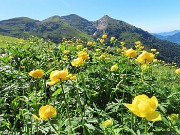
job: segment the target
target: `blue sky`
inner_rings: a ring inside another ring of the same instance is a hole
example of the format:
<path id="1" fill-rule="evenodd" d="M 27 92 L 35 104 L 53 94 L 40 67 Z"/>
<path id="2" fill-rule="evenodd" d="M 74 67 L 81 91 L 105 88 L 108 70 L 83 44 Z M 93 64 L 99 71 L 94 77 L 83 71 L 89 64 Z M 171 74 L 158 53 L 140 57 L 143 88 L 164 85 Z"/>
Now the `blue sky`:
<path id="1" fill-rule="evenodd" d="M 42 20 L 55 15 L 63 16 L 71 14 L 76 14 L 88 20 L 93 21 L 100 19 L 102 16 L 107 15 L 115 19 L 121 20 L 140 28 L 146 31 L 151 32 L 163 32 L 175 30 L 180 30 L 180 0 L 2 0 L 0 6 L 0 20 L 4 20 L 17 17 L 29 17 L 33 19 Z"/>

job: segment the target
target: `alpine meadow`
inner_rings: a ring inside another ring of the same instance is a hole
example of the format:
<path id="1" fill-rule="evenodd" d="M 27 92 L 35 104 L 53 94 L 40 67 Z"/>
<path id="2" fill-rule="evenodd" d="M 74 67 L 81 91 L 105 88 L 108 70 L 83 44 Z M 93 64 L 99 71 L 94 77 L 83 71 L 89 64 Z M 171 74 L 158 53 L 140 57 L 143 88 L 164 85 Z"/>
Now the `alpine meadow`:
<path id="1" fill-rule="evenodd" d="M 5 135 L 180 135 L 180 121 L 179 117 L 180 109 L 180 45 L 175 43 L 159 39 L 147 32 L 141 29 L 122 21 L 114 19 L 106 15 L 96 21 L 89 21 L 75 14 L 64 16 L 54 16 L 41 21 L 23 17 L 0 21 L 0 104 L 0 134 Z"/>

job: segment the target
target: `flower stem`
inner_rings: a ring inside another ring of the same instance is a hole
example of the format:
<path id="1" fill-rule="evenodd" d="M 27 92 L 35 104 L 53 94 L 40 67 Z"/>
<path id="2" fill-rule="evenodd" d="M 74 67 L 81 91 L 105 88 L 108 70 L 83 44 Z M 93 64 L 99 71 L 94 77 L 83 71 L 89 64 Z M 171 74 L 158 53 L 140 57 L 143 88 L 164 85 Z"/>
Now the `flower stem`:
<path id="1" fill-rule="evenodd" d="M 133 114 L 131 114 L 131 128 L 133 131 L 134 119 Z"/>
<path id="2" fill-rule="evenodd" d="M 64 97 L 66 107 L 67 105 L 66 112 L 68 119 L 70 127 L 70 134 L 72 134 L 71 122 L 69 112 L 69 108 L 66 98 L 65 94 L 62 83 L 61 81 L 61 86 Z"/>
<path id="3" fill-rule="evenodd" d="M 60 134 L 53 124 L 51 122 L 49 118 L 48 120 L 49 122 L 52 127 L 55 131 L 57 135 L 61 135 Z"/>
<path id="4" fill-rule="evenodd" d="M 78 89 L 76 89 L 76 93 L 78 98 L 78 102 L 80 106 L 80 110 L 82 122 L 82 126 L 84 129 L 84 118 L 82 108 L 83 110 L 82 105 L 80 99 L 79 93 Z"/>
<path id="5" fill-rule="evenodd" d="M 147 135 L 147 120 L 145 120 L 144 127 L 145 125 L 144 134 L 145 135 Z"/>

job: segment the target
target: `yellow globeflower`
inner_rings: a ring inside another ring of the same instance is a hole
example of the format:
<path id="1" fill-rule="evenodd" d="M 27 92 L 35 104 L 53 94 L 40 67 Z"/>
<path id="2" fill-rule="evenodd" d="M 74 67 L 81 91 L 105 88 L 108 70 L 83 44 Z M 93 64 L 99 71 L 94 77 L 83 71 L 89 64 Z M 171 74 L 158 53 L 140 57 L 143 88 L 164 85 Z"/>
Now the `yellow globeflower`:
<path id="1" fill-rule="evenodd" d="M 141 45 L 141 42 L 140 41 L 136 41 L 135 44 L 136 45 Z"/>
<path id="2" fill-rule="evenodd" d="M 90 40 L 87 44 L 88 46 L 92 46 L 93 44 L 92 40 L 91 42 Z"/>
<path id="3" fill-rule="evenodd" d="M 103 34 L 102 37 L 102 39 L 106 39 L 107 38 L 107 34 Z"/>
<path id="4" fill-rule="evenodd" d="M 20 66 L 21 68 L 25 68 L 25 66 Z"/>
<path id="5" fill-rule="evenodd" d="M 156 49 L 151 49 L 151 52 L 156 52 Z"/>
<path id="6" fill-rule="evenodd" d="M 83 48 L 82 52 L 83 51 L 87 51 L 88 48 Z"/>
<path id="7" fill-rule="evenodd" d="M 84 47 L 81 45 L 77 45 L 76 49 L 77 47 L 77 51 L 78 50 L 82 49 Z"/>
<path id="8" fill-rule="evenodd" d="M 154 59 L 153 61 L 154 63 L 158 63 L 158 59 Z"/>
<path id="9" fill-rule="evenodd" d="M 167 117 L 172 121 L 177 121 L 179 118 L 179 114 L 172 114 Z"/>
<path id="10" fill-rule="evenodd" d="M 132 58 L 136 56 L 136 51 L 131 48 L 132 49 L 129 49 L 125 51 L 125 55 L 130 58 Z"/>
<path id="11" fill-rule="evenodd" d="M 142 64 L 148 64 L 154 60 L 154 54 L 146 52 L 145 50 L 142 54 L 140 54 L 136 60 L 138 62 Z"/>
<path id="12" fill-rule="evenodd" d="M 108 61 L 112 60 L 109 58 L 104 58 L 104 60 Z"/>
<path id="13" fill-rule="evenodd" d="M 157 112 L 155 111 L 158 106 L 158 101 L 156 97 L 154 96 L 150 98 L 147 96 L 143 94 L 137 96 L 133 99 L 132 104 L 125 104 L 126 107 L 132 112 L 136 115 L 140 117 L 145 118 L 149 121 L 156 121 L 161 120 L 161 115 Z"/>
<path id="14" fill-rule="evenodd" d="M 154 53 L 157 55 L 160 53 L 158 52 Z"/>
<path id="15" fill-rule="evenodd" d="M 73 66 L 78 67 L 84 65 L 85 62 L 84 61 L 82 58 L 77 58 L 75 59 L 71 62 L 72 67 Z"/>
<path id="16" fill-rule="evenodd" d="M 58 70 L 52 71 L 50 75 L 50 78 L 51 82 L 46 82 L 48 83 L 46 84 L 51 86 L 58 82 L 62 80 L 67 80 L 68 78 L 68 70 L 66 69 L 64 69 L 60 71 Z"/>
<path id="17" fill-rule="evenodd" d="M 101 56 L 99 56 L 99 59 L 105 59 L 106 55 L 105 54 L 101 54 Z"/>
<path id="18" fill-rule="evenodd" d="M 115 37 L 111 37 L 110 42 L 111 40 L 111 42 L 115 40 Z"/>
<path id="19" fill-rule="evenodd" d="M 29 72 L 29 75 L 34 78 L 42 78 L 44 74 L 44 72 L 42 70 L 38 69 L 37 69 L 34 71 Z"/>
<path id="20" fill-rule="evenodd" d="M 111 127 L 113 124 L 113 120 L 111 118 L 107 120 L 102 122 L 102 126 L 105 128 Z"/>
<path id="21" fill-rule="evenodd" d="M 118 69 L 118 65 L 116 64 L 111 67 L 111 71 L 116 71 Z"/>
<path id="22" fill-rule="evenodd" d="M 83 58 L 81 59 L 85 60 L 90 56 L 86 53 L 88 52 L 82 51 L 81 50 L 78 54 L 78 58 Z"/>
<path id="23" fill-rule="evenodd" d="M 64 69 L 60 71 L 58 70 L 52 71 L 50 75 L 50 80 L 55 81 L 53 80 L 62 79 L 66 78 L 67 74 L 68 76 L 68 70 L 66 69 Z"/>
<path id="24" fill-rule="evenodd" d="M 176 74 L 180 74 L 180 68 L 178 69 L 176 69 L 175 72 Z"/>
<path id="25" fill-rule="evenodd" d="M 120 43 L 123 47 L 125 44 L 125 42 L 120 42 Z"/>
<path id="26" fill-rule="evenodd" d="M 106 41 L 104 39 L 100 39 L 100 43 L 104 43 Z"/>
<path id="27" fill-rule="evenodd" d="M 52 106 L 50 105 L 45 105 L 47 106 L 42 106 L 39 110 L 39 117 L 34 114 L 33 115 L 34 118 L 40 120 L 44 120 L 56 117 L 57 113 L 56 109 Z"/>
<path id="28" fill-rule="evenodd" d="M 98 52 L 101 52 L 101 49 L 97 49 L 94 51 Z"/>
<path id="29" fill-rule="evenodd" d="M 64 50 L 63 54 L 64 52 L 64 55 L 66 55 L 71 51 L 67 50 Z"/>
<path id="30" fill-rule="evenodd" d="M 70 77 L 70 80 L 77 80 L 77 79 L 76 75 L 74 75 Z"/>
<path id="31" fill-rule="evenodd" d="M 122 50 L 119 48 L 117 48 L 116 51 L 119 52 Z"/>
<path id="32" fill-rule="evenodd" d="M 149 69 L 150 68 L 147 64 L 143 64 L 141 67 L 142 70 L 145 71 Z"/>

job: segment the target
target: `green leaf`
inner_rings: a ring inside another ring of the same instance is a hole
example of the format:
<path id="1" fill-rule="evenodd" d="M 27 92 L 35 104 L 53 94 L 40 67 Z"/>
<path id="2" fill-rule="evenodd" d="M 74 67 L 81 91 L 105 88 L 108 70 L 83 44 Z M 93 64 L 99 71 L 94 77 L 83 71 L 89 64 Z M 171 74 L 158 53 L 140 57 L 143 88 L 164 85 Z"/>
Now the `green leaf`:
<path id="1" fill-rule="evenodd" d="M 48 74 L 54 70 L 54 68 L 52 68 L 48 70 L 45 74 Z"/>
<path id="2" fill-rule="evenodd" d="M 62 88 L 60 88 L 56 90 L 52 95 L 53 97 L 58 95 L 62 92 Z"/>
<path id="3" fill-rule="evenodd" d="M 89 124 L 84 124 L 87 128 L 91 130 L 95 130 L 95 127 L 93 125 Z"/>

